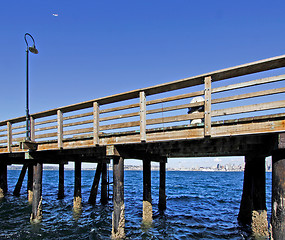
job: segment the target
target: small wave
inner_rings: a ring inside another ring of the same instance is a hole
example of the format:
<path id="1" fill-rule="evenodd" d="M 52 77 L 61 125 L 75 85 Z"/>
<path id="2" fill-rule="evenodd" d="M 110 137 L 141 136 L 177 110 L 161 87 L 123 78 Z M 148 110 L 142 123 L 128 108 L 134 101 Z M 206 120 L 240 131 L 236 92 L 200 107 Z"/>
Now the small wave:
<path id="1" fill-rule="evenodd" d="M 199 200 L 202 198 L 198 196 L 182 195 L 175 195 L 173 196 L 169 196 L 168 195 L 167 200 L 176 200 L 174 201 L 179 200 Z"/>

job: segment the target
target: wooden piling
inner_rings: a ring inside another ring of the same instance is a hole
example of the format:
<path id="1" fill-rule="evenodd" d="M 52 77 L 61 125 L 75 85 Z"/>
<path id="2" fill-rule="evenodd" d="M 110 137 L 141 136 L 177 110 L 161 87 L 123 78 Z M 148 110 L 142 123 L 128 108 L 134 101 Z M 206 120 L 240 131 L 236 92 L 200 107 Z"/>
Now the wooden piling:
<path id="1" fill-rule="evenodd" d="M 113 202 L 114 208 L 112 216 L 112 238 L 115 239 L 120 239 L 125 238 L 125 215 L 124 194 L 124 159 L 121 157 L 114 157 L 113 162 Z"/>
<path id="2" fill-rule="evenodd" d="M 96 171 L 93 182 L 91 190 L 90 195 L 88 202 L 93 205 L 97 204 L 96 203 L 96 200 L 100 178 L 102 170 L 102 163 L 98 163 L 97 166 Z"/>
<path id="3" fill-rule="evenodd" d="M 33 192 L 32 211 L 31 217 L 30 219 L 31 223 L 38 223 L 41 221 L 42 217 L 42 176 L 43 164 L 41 163 L 36 163 L 36 165 L 34 165 L 33 172 L 34 173 L 33 178 Z"/>
<path id="4" fill-rule="evenodd" d="M 79 161 L 75 161 L 75 176 L 74 193 L 73 209 L 75 212 L 79 211 L 80 213 L 82 206 L 81 187 L 81 162 Z"/>
<path id="5" fill-rule="evenodd" d="M 158 207 L 160 211 L 164 211 L 166 208 L 166 195 L 165 191 L 166 185 L 165 186 L 166 178 L 166 162 L 164 161 L 162 162 L 160 162 L 160 177 L 159 194 L 159 202 Z"/>
<path id="6" fill-rule="evenodd" d="M 14 196 L 20 196 L 20 192 L 22 185 L 26 172 L 28 165 L 26 164 L 24 164 L 21 171 L 20 175 L 14 190 L 13 193 Z"/>
<path id="7" fill-rule="evenodd" d="M 242 197 L 238 219 L 239 223 L 243 225 L 250 225 L 253 235 L 257 237 L 261 237 L 268 236 L 268 231 L 267 212 L 266 205 L 265 182 L 265 156 L 247 155 L 245 158 L 245 166 L 244 177 L 243 192 Z"/>
<path id="8" fill-rule="evenodd" d="M 33 166 L 34 165 L 30 164 L 28 166 L 28 176 L 27 187 L 28 201 L 31 205 L 32 204 L 33 198 Z"/>
<path id="9" fill-rule="evenodd" d="M 63 199 L 64 197 L 64 165 L 65 164 L 61 163 L 59 165 L 59 177 L 58 192 L 58 199 Z"/>
<path id="10" fill-rule="evenodd" d="M 7 164 L 3 163 L 1 163 L 0 166 L 0 199 L 4 197 L 8 189 L 7 180 Z"/>
<path id="11" fill-rule="evenodd" d="M 152 221 L 152 206 L 151 187 L 151 161 L 148 159 L 144 159 L 143 162 L 143 223 L 148 224 L 150 224 Z"/>
<path id="12" fill-rule="evenodd" d="M 107 163 L 102 163 L 102 169 L 101 186 L 101 204 L 105 205 L 106 204 L 108 203 L 108 189 L 107 172 Z"/>
<path id="13" fill-rule="evenodd" d="M 284 202 L 285 196 L 285 150 L 278 150 L 273 153 L 272 158 L 272 216 L 271 220 L 272 230 L 272 238 L 275 240 L 281 240 L 285 239 L 285 200 Z"/>

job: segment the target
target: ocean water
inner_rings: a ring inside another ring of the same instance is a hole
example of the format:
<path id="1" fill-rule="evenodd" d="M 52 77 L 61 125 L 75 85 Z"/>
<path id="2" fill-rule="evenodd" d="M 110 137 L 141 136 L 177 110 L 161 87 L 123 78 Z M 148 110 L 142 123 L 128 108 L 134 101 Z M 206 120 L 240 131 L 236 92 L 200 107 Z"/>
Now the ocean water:
<path id="1" fill-rule="evenodd" d="M 125 171 L 125 172 L 126 239 L 231 239 L 253 239 L 247 231 L 239 226 L 237 222 L 243 183 L 243 172 L 167 172 L 166 179 L 167 209 L 163 214 L 158 211 L 159 172 L 152 170 L 153 224 L 149 227 L 142 225 L 142 201 L 143 191 L 141 171 Z M 100 205 L 100 188 L 97 197 L 97 203 L 94 207 L 88 204 L 89 195 L 95 171 L 82 171 L 82 194 L 83 206 L 81 214 L 74 214 L 72 210 L 74 171 L 65 171 L 65 199 L 57 200 L 58 171 L 43 171 L 43 218 L 41 223 L 36 225 L 30 224 L 29 220 L 31 212 L 31 206 L 27 203 L 26 190 L 26 178 L 23 184 L 20 197 L 14 197 L 12 193 L 20 172 L 15 170 L 8 170 L 8 194 L 0 203 L 0 239 L 104 239 L 110 239 L 111 232 L 112 200 L 105 206 Z M 268 216 L 270 217 L 271 185 L 271 173 L 267 173 L 266 178 Z M 112 172 L 110 172 L 110 182 L 112 182 Z M 110 195 L 112 192 L 112 186 L 110 186 Z"/>

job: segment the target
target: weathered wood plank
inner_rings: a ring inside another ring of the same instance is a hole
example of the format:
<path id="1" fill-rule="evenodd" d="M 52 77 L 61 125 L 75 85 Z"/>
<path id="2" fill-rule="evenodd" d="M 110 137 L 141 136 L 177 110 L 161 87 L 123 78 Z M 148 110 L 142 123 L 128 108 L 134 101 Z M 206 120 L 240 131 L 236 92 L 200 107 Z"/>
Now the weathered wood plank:
<path id="1" fill-rule="evenodd" d="M 63 115 L 61 110 L 58 110 L 57 113 L 57 120 L 58 118 L 57 125 L 57 136 L 58 144 L 58 148 L 61 149 L 63 148 Z"/>
<path id="2" fill-rule="evenodd" d="M 82 133 L 86 133 L 90 132 L 88 133 L 93 133 L 93 129 L 94 131 L 93 127 L 88 128 L 77 129 L 73 130 L 65 131 L 64 132 L 65 137 L 67 135 L 78 134 Z"/>
<path id="3" fill-rule="evenodd" d="M 230 136 L 245 135 L 250 134 L 269 133 L 280 132 L 285 131 L 285 120 L 280 120 L 278 121 L 270 122 L 266 122 L 248 123 L 232 125 L 224 126 L 219 126 L 212 128 L 212 136 L 221 137 L 221 136 L 225 137 Z"/>
<path id="4" fill-rule="evenodd" d="M 173 140 L 194 139 L 203 138 L 204 136 L 204 128 L 199 128 L 197 129 L 189 129 L 180 131 L 162 132 L 152 133 L 148 134 L 148 142 L 165 141 Z"/>
<path id="5" fill-rule="evenodd" d="M 88 124 L 93 123 L 93 118 L 92 120 L 88 120 L 76 122 L 65 124 L 64 123 L 63 127 L 67 127 L 76 126 Z"/>
<path id="6" fill-rule="evenodd" d="M 134 112 L 132 113 L 118 115 L 107 117 L 100 118 L 100 122 L 114 120 L 133 117 L 139 116 L 139 112 Z"/>
<path id="7" fill-rule="evenodd" d="M 57 129 L 57 127 L 59 126 L 56 125 L 52 126 L 40 128 L 35 129 L 36 132 L 44 131 L 48 130 Z"/>
<path id="8" fill-rule="evenodd" d="M 216 93 L 226 91 L 243 88 L 253 86 L 255 86 L 268 83 L 276 82 L 285 80 L 285 75 L 280 75 L 278 76 L 269 77 L 255 80 L 253 80 L 249 81 L 240 83 L 223 86 L 215 88 L 212 89 L 212 93 Z"/>
<path id="9" fill-rule="evenodd" d="M 94 147 L 93 140 L 94 139 L 90 139 L 86 140 L 84 139 L 80 141 L 80 144 L 78 144 L 78 141 L 70 142 L 64 142 L 64 149 L 72 148 L 70 149 L 76 149 L 81 146 L 84 147 Z M 94 161 L 95 161 L 95 159 L 91 159 Z"/>
<path id="10" fill-rule="evenodd" d="M 57 132 L 53 132 L 55 133 L 40 134 L 36 135 L 35 138 L 38 139 L 44 138 L 57 137 Z"/>
<path id="11" fill-rule="evenodd" d="M 93 114 L 93 112 L 90 112 L 86 113 L 80 114 L 69 116 L 67 116 L 63 118 L 64 122 L 66 120 L 70 120 L 74 119 L 79 118 L 90 116 L 94 115 Z"/>
<path id="12" fill-rule="evenodd" d="M 26 130 L 23 131 L 13 132 L 12 136 L 13 135 L 14 136 L 26 133 Z"/>
<path id="13" fill-rule="evenodd" d="M 19 125 L 17 126 L 12 126 L 12 130 L 21 129 L 22 128 L 26 128 L 26 125 Z"/>
<path id="14" fill-rule="evenodd" d="M 33 117 L 30 117 L 30 129 L 31 141 L 34 141 L 35 139 L 35 122 Z"/>
<path id="15" fill-rule="evenodd" d="M 38 151 L 49 150 L 57 150 L 58 148 L 57 142 L 53 143 L 45 142 L 38 145 Z M 80 146 L 80 144 L 76 144 L 79 146 Z"/>
<path id="16" fill-rule="evenodd" d="M 93 105 L 93 137 L 94 145 L 98 145 L 99 143 L 99 126 L 100 128 L 99 123 L 99 106 L 97 102 L 94 102 Z"/>
<path id="17" fill-rule="evenodd" d="M 140 121 L 133 121 L 131 122 L 122 123 L 114 124 L 104 125 L 100 126 L 100 130 L 109 130 L 123 128 L 135 127 L 140 126 Z"/>
<path id="18" fill-rule="evenodd" d="M 142 142 L 146 141 L 146 97 L 144 92 L 140 92 L 140 137 Z"/>
<path id="19" fill-rule="evenodd" d="M 204 113 L 200 112 L 202 113 L 195 113 L 183 115 L 179 115 L 175 116 L 167 117 L 153 119 L 149 119 L 146 121 L 147 125 L 151 125 L 163 123 L 177 122 L 182 121 L 190 120 L 195 119 L 199 119 L 204 117 Z"/>
<path id="20" fill-rule="evenodd" d="M 204 132 L 205 136 L 211 136 L 211 81 L 212 81 L 211 77 L 206 77 L 205 80 L 205 91 L 204 95 L 205 103 L 205 110 L 204 115 L 205 113 L 204 122 L 205 122 L 204 127 Z"/>
<path id="21" fill-rule="evenodd" d="M 9 122 L 7 122 L 7 151 L 10 152 L 12 151 L 12 124 Z"/>
<path id="22" fill-rule="evenodd" d="M 226 97 L 222 98 L 212 99 L 212 104 L 214 104 L 226 102 L 239 100 L 251 98 L 262 96 L 266 96 L 276 94 L 283 93 L 285 92 L 285 88 L 279 88 L 277 89 L 271 89 L 262 91 L 254 92 L 243 94 Z"/>
<path id="23" fill-rule="evenodd" d="M 130 143 L 141 143 L 140 139 L 140 135 L 138 132 L 136 135 L 122 136 L 112 136 L 100 139 L 100 144 L 103 145 L 117 144 Z"/>
<path id="24" fill-rule="evenodd" d="M 264 103 L 249 105 L 236 107 L 223 109 L 215 110 L 212 111 L 212 115 L 213 117 L 220 116 L 235 114 L 251 112 L 267 110 L 281 108 L 285 107 L 285 100 L 280 100 L 282 101 L 279 101 Z"/>
<path id="25" fill-rule="evenodd" d="M 0 132 L 6 132 L 7 130 L 5 127 L 4 129 L 0 129 Z"/>
<path id="26" fill-rule="evenodd" d="M 139 103 L 137 103 L 133 104 L 125 105 L 121 106 L 107 109 L 104 109 L 100 110 L 100 114 L 113 112 L 117 111 L 130 109 L 134 108 L 138 108 L 140 107 Z"/>
<path id="27" fill-rule="evenodd" d="M 13 138 L 14 143 L 15 142 L 18 142 L 25 141 L 25 137 L 23 136 L 24 137 Z"/>
<path id="28" fill-rule="evenodd" d="M 198 91 L 184 94 L 168 97 L 163 98 L 159 99 L 151 100 L 146 102 L 146 105 L 151 105 L 155 104 L 164 103 L 172 101 L 186 99 L 186 98 L 190 98 L 203 95 L 204 93 L 204 91 L 202 90 L 200 91 Z"/>
<path id="29" fill-rule="evenodd" d="M 139 116 L 139 112 L 136 112 L 132 113 L 124 114 L 112 116 L 100 118 L 100 122 L 112 120 L 114 120 L 126 118 L 137 116 Z M 64 127 L 67 127 L 81 125 L 92 123 L 93 123 L 93 120 L 84 120 L 86 121 L 81 121 L 65 124 L 64 123 Z M 78 117 L 79 119 L 79 115 L 76 115 L 78 116 L 77 119 Z M 80 117 L 84 117 L 82 116 L 80 116 Z M 101 114 L 101 111 L 100 112 Z"/>
<path id="30" fill-rule="evenodd" d="M 277 114 L 274 114 L 258 116 L 248 117 L 236 119 L 232 119 L 219 121 L 212 122 L 212 124 L 219 125 L 225 125 L 241 123 L 248 122 L 267 121 L 271 121 L 273 122 L 277 120 L 284 119 L 285 117 L 285 113 L 281 113 Z"/>
<path id="31" fill-rule="evenodd" d="M 43 121 L 36 121 L 35 124 L 36 126 L 46 124 L 52 123 L 56 123 L 57 121 L 57 117 L 56 119 L 52 119 Z"/>

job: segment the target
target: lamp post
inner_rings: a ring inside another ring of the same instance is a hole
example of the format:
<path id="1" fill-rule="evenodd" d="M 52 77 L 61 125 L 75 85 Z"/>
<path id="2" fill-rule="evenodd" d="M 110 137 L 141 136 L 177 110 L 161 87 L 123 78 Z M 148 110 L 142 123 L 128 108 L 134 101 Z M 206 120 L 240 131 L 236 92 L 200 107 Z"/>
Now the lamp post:
<path id="1" fill-rule="evenodd" d="M 29 52 L 33 53 L 34 54 L 38 54 L 38 50 L 36 49 L 35 42 L 34 38 L 28 33 L 27 32 L 24 36 L 25 41 L 27 46 L 26 51 L 26 139 L 27 141 L 31 141 L 30 123 L 29 106 Z M 27 40 L 27 36 L 28 36 L 32 39 L 33 43 L 33 46 L 30 47 Z"/>

